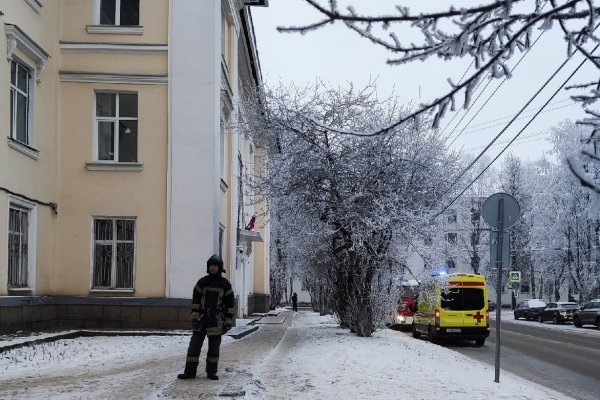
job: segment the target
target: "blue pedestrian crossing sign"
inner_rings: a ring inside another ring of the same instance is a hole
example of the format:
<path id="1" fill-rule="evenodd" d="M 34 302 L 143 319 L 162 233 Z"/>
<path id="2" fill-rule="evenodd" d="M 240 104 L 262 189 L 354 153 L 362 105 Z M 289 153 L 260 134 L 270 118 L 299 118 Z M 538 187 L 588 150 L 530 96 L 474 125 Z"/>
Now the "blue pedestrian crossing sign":
<path id="1" fill-rule="evenodd" d="M 509 271 L 509 281 L 512 283 L 520 283 L 521 281 L 521 271 Z"/>

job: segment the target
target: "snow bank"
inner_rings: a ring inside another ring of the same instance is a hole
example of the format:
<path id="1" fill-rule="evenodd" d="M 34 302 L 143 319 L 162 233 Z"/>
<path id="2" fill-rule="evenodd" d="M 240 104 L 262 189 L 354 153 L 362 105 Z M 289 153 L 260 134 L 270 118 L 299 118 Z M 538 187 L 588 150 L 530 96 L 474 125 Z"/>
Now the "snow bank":
<path id="1" fill-rule="evenodd" d="M 377 331 L 372 338 L 361 338 L 337 326 L 336 322 L 330 317 L 320 317 L 314 314 L 299 313 L 295 322 L 295 326 L 289 329 L 285 337 L 265 364 L 259 379 L 247 388 L 247 398 L 260 399 L 424 399 L 442 398 L 447 400 L 508 399 L 536 400 L 569 399 L 563 395 L 503 371 L 498 384 L 494 382 L 494 369 L 446 348 L 390 330 Z"/>

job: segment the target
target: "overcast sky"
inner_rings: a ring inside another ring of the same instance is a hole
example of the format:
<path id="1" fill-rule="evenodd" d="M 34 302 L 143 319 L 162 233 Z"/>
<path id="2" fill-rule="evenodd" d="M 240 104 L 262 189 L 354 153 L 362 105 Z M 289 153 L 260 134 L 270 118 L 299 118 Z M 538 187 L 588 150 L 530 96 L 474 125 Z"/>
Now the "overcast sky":
<path id="1" fill-rule="evenodd" d="M 315 22 L 321 19 L 318 13 L 302 0 L 269 0 L 269 8 L 253 7 L 252 10 L 263 77 L 268 85 L 293 82 L 300 87 L 318 79 L 338 85 L 345 85 L 349 82 L 360 87 L 375 79 L 379 96 L 383 98 L 393 93 L 404 103 L 423 101 L 431 101 L 449 88 L 446 78 L 450 77 L 457 83 L 470 64 L 471 58 L 450 63 L 435 59 L 403 65 L 389 66 L 385 61 L 394 56 L 338 23 L 304 35 L 278 33 L 276 26 L 296 26 Z M 494 80 L 457 128 L 454 127 L 465 113 L 462 109 L 450 125 L 453 113 L 447 114 L 440 127 L 448 126 L 443 135 L 451 134 L 451 140 L 458 136 L 453 146 L 476 154 L 501 131 L 509 120 L 543 84 L 565 59 L 566 47 L 558 31 L 554 30 L 543 35 L 514 72 L 514 76 L 503 85 L 473 121 L 465 128 L 466 124 L 501 81 Z M 584 115 L 582 110 L 568 99 L 569 95 L 563 90 L 546 108 L 507 151 L 526 159 L 537 159 L 549 146 L 545 140 L 548 129 L 565 119 L 577 120 Z M 577 54 L 555 79 L 530 106 L 533 111 L 522 114 L 530 117 L 551 95 L 577 66 L 582 58 Z M 340 0 L 340 4 L 353 4 L 361 14 L 391 14 L 399 0 L 366 1 L 362 0 Z M 414 10 L 429 11 L 438 7 L 445 11 L 453 2 L 457 6 L 467 6 L 484 2 L 469 0 L 457 1 L 439 0 L 427 2 L 413 0 L 400 2 Z M 493 158 L 515 134 L 528 122 L 528 117 L 515 122 L 497 141 L 504 143 L 489 150 L 488 154 Z M 586 82 L 597 77 L 597 71 L 590 65 L 585 65 L 570 82 Z M 409 32 L 400 32 L 400 38 L 408 37 L 407 42 L 417 41 L 419 37 Z M 517 55 L 509 65 L 513 67 L 521 56 Z M 479 91 L 485 86 L 485 80 Z"/>

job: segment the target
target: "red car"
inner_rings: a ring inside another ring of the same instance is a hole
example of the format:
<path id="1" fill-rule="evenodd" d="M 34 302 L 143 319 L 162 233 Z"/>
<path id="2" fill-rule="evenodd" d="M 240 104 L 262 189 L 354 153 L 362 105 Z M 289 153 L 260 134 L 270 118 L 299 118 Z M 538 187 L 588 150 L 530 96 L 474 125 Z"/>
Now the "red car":
<path id="1" fill-rule="evenodd" d="M 411 327 L 412 325 L 414 313 L 416 309 L 416 298 L 412 297 L 402 297 L 399 302 L 397 308 L 396 314 L 391 326 L 396 328 L 407 327 Z"/>

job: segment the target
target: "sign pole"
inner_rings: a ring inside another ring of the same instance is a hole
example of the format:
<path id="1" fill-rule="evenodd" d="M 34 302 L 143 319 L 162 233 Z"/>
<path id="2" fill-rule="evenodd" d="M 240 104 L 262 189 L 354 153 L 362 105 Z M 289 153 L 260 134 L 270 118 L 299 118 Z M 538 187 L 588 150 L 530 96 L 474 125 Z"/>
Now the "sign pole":
<path id="1" fill-rule="evenodd" d="M 497 303 L 496 312 L 496 338 L 495 373 L 495 382 L 499 384 L 500 366 L 500 332 L 501 312 L 502 304 L 501 299 L 502 271 L 503 259 L 502 254 L 504 227 L 504 198 L 500 198 L 498 206 L 498 232 L 497 255 L 496 265 L 497 267 L 497 298 L 496 305 Z"/>
<path id="2" fill-rule="evenodd" d="M 505 193 L 495 193 L 488 197 L 484 202 L 482 208 L 482 216 L 485 221 L 492 229 L 492 235 L 490 235 L 490 261 L 492 266 L 495 261 L 497 276 L 496 335 L 495 376 L 495 382 L 499 384 L 500 364 L 501 328 L 502 286 L 503 262 L 509 263 L 510 257 L 509 253 L 510 235 L 504 238 L 505 230 L 513 226 L 519 218 L 521 210 L 517 200 L 509 194 Z M 503 249 L 505 239 L 507 244 L 505 256 Z M 494 243 L 494 236 L 497 236 L 497 243 Z M 520 282 L 520 272 L 514 271 L 518 273 Z"/>

